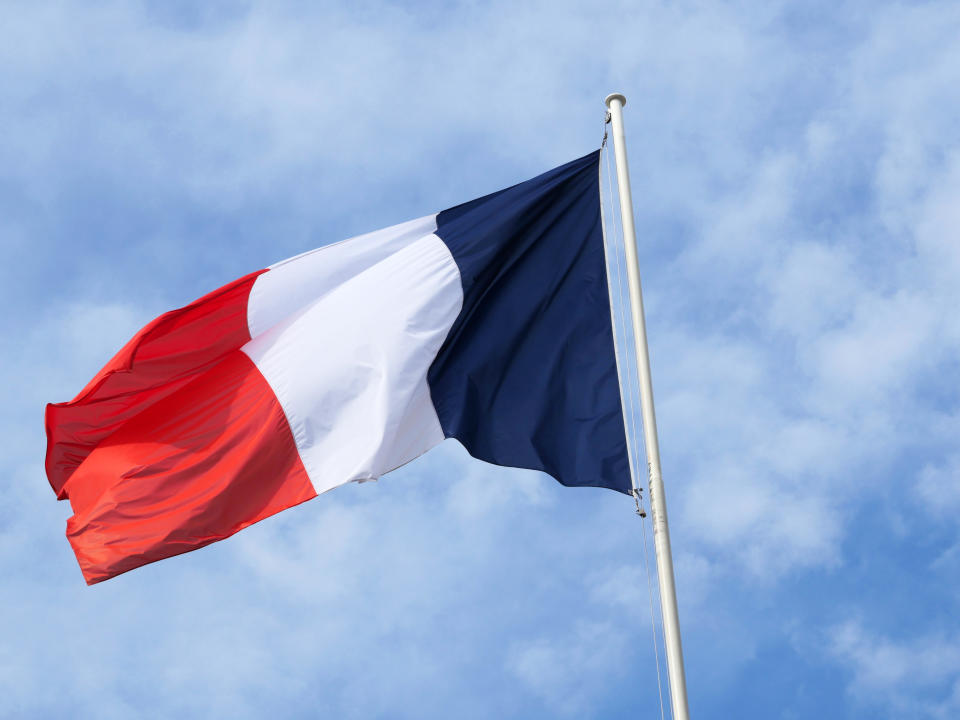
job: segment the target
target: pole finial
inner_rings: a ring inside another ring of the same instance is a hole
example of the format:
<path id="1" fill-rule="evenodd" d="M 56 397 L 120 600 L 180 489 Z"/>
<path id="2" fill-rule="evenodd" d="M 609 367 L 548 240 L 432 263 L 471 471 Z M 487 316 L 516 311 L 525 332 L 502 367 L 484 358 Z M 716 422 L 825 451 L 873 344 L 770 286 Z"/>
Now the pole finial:
<path id="1" fill-rule="evenodd" d="M 626 99 L 624 95 L 620 93 L 614 93 L 609 95 L 605 99 L 605 103 L 608 108 L 611 108 L 611 103 L 615 100 L 619 100 L 622 107 L 626 105 Z"/>

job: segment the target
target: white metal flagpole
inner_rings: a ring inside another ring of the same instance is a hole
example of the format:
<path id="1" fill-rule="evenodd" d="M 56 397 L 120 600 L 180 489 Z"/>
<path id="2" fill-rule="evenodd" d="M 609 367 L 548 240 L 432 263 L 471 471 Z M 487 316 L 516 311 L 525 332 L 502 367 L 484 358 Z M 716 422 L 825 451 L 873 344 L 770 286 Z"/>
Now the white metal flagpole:
<path id="1" fill-rule="evenodd" d="M 654 537 L 672 711 L 674 720 L 689 720 L 687 697 L 672 557 L 659 453 L 647 340 L 636 244 L 633 209 L 626 150 L 622 110 L 626 102 L 624 95 L 615 92 L 605 99 L 612 125 L 621 215 L 624 238 L 631 315 L 634 333 L 636 358 L 638 367 L 644 439 L 649 471 L 649 491 L 654 531 Z"/>

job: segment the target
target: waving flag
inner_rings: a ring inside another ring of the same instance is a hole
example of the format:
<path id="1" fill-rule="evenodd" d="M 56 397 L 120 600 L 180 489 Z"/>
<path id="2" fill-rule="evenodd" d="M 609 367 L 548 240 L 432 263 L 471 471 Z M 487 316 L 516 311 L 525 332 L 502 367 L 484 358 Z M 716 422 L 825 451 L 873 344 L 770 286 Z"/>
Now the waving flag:
<path id="1" fill-rule="evenodd" d="M 99 582 L 136 567 L 218 541 L 255 522 L 347 482 L 371 480 L 414 459 L 449 436 L 458 439 L 473 456 L 496 464 L 542 470 L 568 486 L 596 486 L 631 492 L 614 348 L 599 201 L 599 151 L 523 183 L 432 215 L 313 250 L 237 280 L 150 323 L 128 342 L 72 402 L 47 405 L 47 476 L 57 496 L 72 503 L 66 531 L 88 584 Z"/>

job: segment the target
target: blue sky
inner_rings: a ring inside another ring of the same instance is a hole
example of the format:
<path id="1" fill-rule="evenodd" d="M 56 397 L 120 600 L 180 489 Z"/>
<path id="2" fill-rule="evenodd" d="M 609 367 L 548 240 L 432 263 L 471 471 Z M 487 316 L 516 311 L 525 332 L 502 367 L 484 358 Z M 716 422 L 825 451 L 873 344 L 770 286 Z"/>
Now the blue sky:
<path id="1" fill-rule="evenodd" d="M 341 488 L 212 546 L 87 588 L 63 534 L 69 506 L 56 502 L 43 475 L 43 404 L 70 398 L 135 330 L 156 315 L 252 270 L 315 246 L 432 212 L 520 181 L 599 146 L 605 94 L 623 91 L 665 479 L 670 509 L 692 714 L 696 718 L 960 718 L 960 314 L 960 7 L 956 3 L 554 2 L 527 3 L 61 2 L 34 0 L 0 5 L 0 219 L 4 400 L 0 414 L 0 717 L 652 718 L 659 715 L 640 525 L 627 498 L 601 489 L 566 489 L 539 474 L 476 463 L 452 441 L 378 482 Z"/>

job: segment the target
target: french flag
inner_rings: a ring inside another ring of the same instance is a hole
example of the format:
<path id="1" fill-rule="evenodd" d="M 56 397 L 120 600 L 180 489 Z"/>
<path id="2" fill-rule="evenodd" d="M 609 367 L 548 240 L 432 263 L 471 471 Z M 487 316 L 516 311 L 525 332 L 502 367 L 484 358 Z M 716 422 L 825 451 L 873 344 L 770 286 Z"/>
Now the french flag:
<path id="1" fill-rule="evenodd" d="M 372 480 L 416 458 L 446 438 L 456 438 L 474 457 L 496 464 L 541 470 L 565 485 L 606 487 L 629 494 L 631 486 L 612 326 L 599 193 L 599 150 L 521 184 L 434 214 L 310 251 L 239 279 L 151 322 L 133 337 L 72 401 L 46 406 L 47 476 L 58 498 L 72 503 L 66 532 L 88 584 L 100 582 L 136 567 L 207 545 L 271 515 L 348 482 Z"/>

